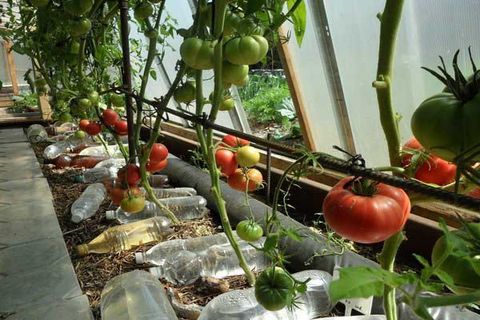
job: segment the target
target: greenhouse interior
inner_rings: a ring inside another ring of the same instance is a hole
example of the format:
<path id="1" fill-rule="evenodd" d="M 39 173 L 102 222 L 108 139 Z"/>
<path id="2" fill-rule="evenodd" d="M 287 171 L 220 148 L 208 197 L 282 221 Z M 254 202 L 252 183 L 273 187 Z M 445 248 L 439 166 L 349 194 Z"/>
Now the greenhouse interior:
<path id="1" fill-rule="evenodd" d="M 410 319 L 461 320 L 480 319 L 480 79 L 479 0 L 0 0 L 0 320 L 216 320 Z"/>

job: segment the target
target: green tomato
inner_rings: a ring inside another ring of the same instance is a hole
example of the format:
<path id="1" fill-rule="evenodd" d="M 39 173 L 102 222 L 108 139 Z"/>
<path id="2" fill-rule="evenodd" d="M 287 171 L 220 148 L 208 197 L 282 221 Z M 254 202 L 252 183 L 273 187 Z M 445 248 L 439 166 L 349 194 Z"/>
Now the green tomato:
<path id="1" fill-rule="evenodd" d="M 63 113 L 58 117 L 58 121 L 62 122 L 63 123 L 67 122 L 71 122 L 73 119 L 70 113 Z"/>
<path id="2" fill-rule="evenodd" d="M 266 309 L 270 311 L 277 311 L 283 309 L 283 308 L 292 304 L 294 297 L 294 290 L 295 282 L 281 267 L 270 267 L 262 272 L 255 282 L 255 296 L 258 302 Z"/>
<path id="3" fill-rule="evenodd" d="M 220 103 L 219 108 L 220 111 L 229 111 L 235 108 L 235 102 L 233 98 L 226 98 Z"/>
<path id="4" fill-rule="evenodd" d="M 89 92 L 88 91 L 87 97 L 90 101 L 92 105 L 97 105 L 99 101 L 99 93 L 97 91 L 93 90 Z"/>
<path id="5" fill-rule="evenodd" d="M 90 31 L 92 26 L 91 21 L 87 18 L 81 18 L 78 20 L 76 20 L 71 23 L 70 30 L 70 34 L 74 37 L 79 37 L 85 35 Z"/>
<path id="6" fill-rule="evenodd" d="M 39 8 L 47 6 L 49 2 L 49 0 L 31 0 L 33 6 L 37 8 Z"/>
<path id="7" fill-rule="evenodd" d="M 76 55 L 79 54 L 80 50 L 80 43 L 77 41 L 73 40 L 71 44 L 70 43 L 70 48 L 69 53 L 72 54 Z"/>
<path id="8" fill-rule="evenodd" d="M 78 139 L 84 139 L 86 137 L 86 133 L 85 132 L 81 130 L 77 130 L 74 134 L 74 137 Z"/>
<path id="9" fill-rule="evenodd" d="M 248 242 L 253 242 L 258 240 L 262 237 L 263 233 L 263 229 L 262 228 L 259 224 L 252 220 L 244 220 L 237 224 L 236 228 L 236 232 L 240 239 L 241 239 Z"/>
<path id="10" fill-rule="evenodd" d="M 249 66 L 247 65 L 243 65 L 233 64 L 227 61 L 223 61 L 222 75 L 222 79 L 224 83 L 229 83 L 240 86 L 244 84 L 245 83 L 245 79 L 248 78 Z"/>
<path id="11" fill-rule="evenodd" d="M 83 110 L 87 110 L 88 109 L 92 106 L 92 102 L 87 98 L 82 98 L 78 100 L 78 104 Z"/>
<path id="12" fill-rule="evenodd" d="M 195 100 L 196 95 L 196 91 L 195 82 L 189 81 L 188 81 L 182 86 L 177 88 L 174 92 L 173 96 L 175 100 L 179 103 L 183 103 L 187 104 L 194 100 Z"/>
<path id="13" fill-rule="evenodd" d="M 475 242 L 465 230 L 452 231 L 461 238 L 451 243 L 453 247 L 452 253 L 457 252 L 465 253 L 465 256 L 450 254 L 447 257 L 439 267 L 439 270 L 447 274 L 454 282 L 455 286 L 448 286 L 452 291 L 458 294 L 463 294 L 480 289 L 480 259 L 478 256 L 478 247 L 475 247 Z M 444 235 L 437 240 L 432 251 L 432 265 L 438 265 L 441 261 L 442 257 L 447 247 L 446 237 Z M 480 223 L 470 223 L 469 225 L 477 228 L 480 227 Z M 437 274 L 443 280 L 447 282 L 442 273 Z"/>
<path id="14" fill-rule="evenodd" d="M 242 19 L 237 26 L 237 30 L 240 35 L 258 35 L 263 36 L 264 32 L 264 30 L 262 26 L 251 19 Z"/>
<path id="15" fill-rule="evenodd" d="M 480 144 L 480 125 L 477 123 L 480 118 L 480 94 L 478 94 L 470 100 L 466 102 L 459 101 L 452 93 L 440 93 L 422 102 L 415 111 L 411 119 L 411 126 L 414 136 L 427 151 L 447 161 L 452 162 L 464 151 Z M 480 161 L 480 155 L 476 155 L 471 161 Z"/>
<path id="16" fill-rule="evenodd" d="M 145 2 L 141 2 L 135 7 L 134 12 L 134 17 L 138 20 L 143 20 L 149 17 L 153 14 L 154 9 L 151 3 L 147 1 L 143 1 Z"/>
<path id="17" fill-rule="evenodd" d="M 214 68 L 214 48 L 216 41 L 203 40 L 198 38 L 186 38 L 180 47 L 180 53 L 182 58 L 187 65 L 192 68 L 200 70 L 206 70 Z"/>
<path id="18" fill-rule="evenodd" d="M 238 149 L 235 155 L 237 163 L 242 167 L 251 167 L 257 164 L 260 160 L 260 154 L 257 149 L 251 146 L 247 145 L 248 146 L 243 146 Z"/>
<path id="19" fill-rule="evenodd" d="M 94 0 L 66 0 L 63 2 L 64 8 L 64 10 L 68 13 L 74 16 L 81 16 L 85 14 L 89 11 L 90 11 L 93 5 Z"/>
<path id="20" fill-rule="evenodd" d="M 237 26 L 241 23 L 242 19 L 242 18 L 239 14 L 228 11 L 226 14 L 225 18 L 224 27 L 224 36 L 229 36 L 235 33 L 237 29 Z"/>
<path id="21" fill-rule="evenodd" d="M 248 65 L 257 63 L 263 59 L 266 55 L 269 49 L 268 42 L 263 36 L 255 35 L 250 36 L 246 36 L 235 38 L 227 42 L 225 45 L 224 51 L 225 59 L 231 63 L 235 64 L 244 65 Z"/>

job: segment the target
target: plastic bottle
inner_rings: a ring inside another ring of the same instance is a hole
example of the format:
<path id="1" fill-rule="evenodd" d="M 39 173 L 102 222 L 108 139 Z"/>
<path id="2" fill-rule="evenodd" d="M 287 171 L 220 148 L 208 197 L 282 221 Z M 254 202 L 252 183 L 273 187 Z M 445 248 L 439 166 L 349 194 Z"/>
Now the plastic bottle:
<path id="1" fill-rule="evenodd" d="M 101 294 L 101 319 L 106 320 L 173 320 L 178 319 L 172 307 L 161 283 L 150 274 L 144 271 L 136 270 L 115 277 L 107 282 Z"/>
<path id="2" fill-rule="evenodd" d="M 102 167 L 95 167 L 86 170 L 83 173 L 83 181 L 86 183 L 92 183 L 101 182 L 105 180 L 106 179 L 114 179 L 116 174 L 112 174 L 112 173 L 108 168 Z"/>
<path id="3" fill-rule="evenodd" d="M 162 198 L 170 198 L 179 197 L 194 196 L 198 194 L 194 188 L 184 187 L 180 187 L 178 188 L 152 188 L 153 191 L 157 198 L 161 199 Z"/>
<path id="4" fill-rule="evenodd" d="M 56 158 L 63 153 L 68 151 L 68 149 L 73 147 L 73 145 L 70 141 L 67 140 L 61 141 L 55 143 L 48 146 L 44 149 L 43 158 L 51 160 Z"/>
<path id="5" fill-rule="evenodd" d="M 310 279 L 307 283 L 307 292 L 297 297 L 297 307 L 290 310 L 287 308 L 274 312 L 266 310 L 256 301 L 254 288 L 250 288 L 245 290 L 235 290 L 219 295 L 209 302 L 202 311 L 198 320 L 216 319 L 257 320 L 297 320 L 312 319 L 327 314 L 332 310 L 333 306 L 328 295 L 328 287 L 333 277 L 327 272 L 319 270 L 306 270 L 291 275 L 296 279 L 300 281 L 304 281 Z"/>
<path id="6" fill-rule="evenodd" d="M 163 264 L 159 266 L 150 268 L 149 271 L 158 278 L 163 278 L 170 282 L 177 284 L 189 284 L 193 283 L 202 276 L 209 276 L 217 278 L 243 274 L 243 270 L 239 265 L 238 258 L 229 243 L 224 245 L 215 245 L 202 252 L 196 253 L 185 250 L 179 251 L 169 256 L 165 260 Z M 251 269 L 262 270 L 269 264 L 269 260 L 262 252 L 255 249 L 247 242 L 243 241 L 239 241 L 240 248 L 248 264 Z M 260 247 L 265 239 L 263 238 L 254 244 Z"/>
<path id="7" fill-rule="evenodd" d="M 169 180 L 168 176 L 164 175 L 150 175 L 148 178 L 149 183 L 151 187 L 156 188 L 161 188 L 166 186 L 169 184 Z"/>
<path id="8" fill-rule="evenodd" d="M 205 215 L 209 211 L 206 207 L 206 199 L 200 196 L 191 196 L 189 197 L 182 197 L 159 199 L 159 202 L 170 209 L 179 220 L 186 220 L 196 219 Z M 121 223 L 127 223 L 144 219 L 156 216 L 162 216 L 166 215 L 166 211 L 164 209 L 157 207 L 155 203 L 147 201 L 144 210 L 135 214 L 131 214 L 124 212 L 120 207 L 115 210 L 110 210 L 106 212 L 106 219 L 112 220 L 115 219 Z"/>
<path id="9" fill-rule="evenodd" d="M 33 143 L 38 143 L 44 141 L 46 141 L 48 137 L 48 133 L 47 132 L 43 126 L 39 124 L 34 124 L 30 126 L 29 126 L 26 132 L 28 140 L 32 142 Z"/>
<path id="10" fill-rule="evenodd" d="M 78 223 L 94 215 L 99 208 L 101 204 L 105 198 L 106 194 L 106 190 L 103 184 L 99 183 L 95 183 L 88 186 L 76 201 L 72 204 L 71 209 L 72 216 L 71 220 L 75 223 Z"/>
<path id="11" fill-rule="evenodd" d="M 161 241 L 163 237 L 171 233 L 170 222 L 166 217 L 154 217 L 153 218 L 147 219 L 132 223 L 116 226 L 109 228 L 87 244 L 77 245 L 76 250 L 78 255 L 83 256 L 92 253 L 104 253 L 117 252 L 134 248 L 138 246 L 156 241 Z"/>
<path id="12" fill-rule="evenodd" d="M 159 266 L 163 264 L 166 258 L 171 255 L 182 250 L 186 250 L 191 252 L 198 253 L 206 250 L 214 245 L 228 244 L 228 239 L 224 232 L 211 235 L 186 239 L 175 239 L 160 243 L 151 248 L 145 252 L 139 252 L 135 253 L 136 264 L 148 263 Z M 235 233 L 235 237 L 238 238 Z"/>

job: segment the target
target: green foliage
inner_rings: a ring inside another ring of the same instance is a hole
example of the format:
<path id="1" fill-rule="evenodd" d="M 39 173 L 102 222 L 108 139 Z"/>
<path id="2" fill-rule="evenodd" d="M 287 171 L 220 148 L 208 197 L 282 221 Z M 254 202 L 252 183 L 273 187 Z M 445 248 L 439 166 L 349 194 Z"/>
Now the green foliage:
<path id="1" fill-rule="evenodd" d="M 21 113 L 27 111 L 29 110 L 27 109 L 36 109 L 38 105 L 38 95 L 35 93 L 28 93 L 30 94 L 26 94 L 18 96 L 14 96 L 13 98 L 14 102 L 13 106 L 9 108 L 10 111 L 16 113 Z"/>

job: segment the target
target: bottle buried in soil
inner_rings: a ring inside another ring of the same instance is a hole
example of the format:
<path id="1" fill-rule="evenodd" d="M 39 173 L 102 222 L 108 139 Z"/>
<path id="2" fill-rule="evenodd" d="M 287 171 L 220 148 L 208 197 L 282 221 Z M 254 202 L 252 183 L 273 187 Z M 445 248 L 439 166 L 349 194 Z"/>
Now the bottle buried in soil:
<path id="1" fill-rule="evenodd" d="M 327 272 L 319 270 L 305 270 L 292 275 L 296 280 L 303 281 L 310 279 L 307 283 L 307 291 L 297 297 L 297 306 L 290 310 L 287 308 L 273 312 L 265 309 L 256 301 L 254 288 L 242 290 L 235 290 L 219 295 L 209 302 L 202 311 L 198 320 L 222 319 L 255 320 L 297 320 L 312 319 L 329 313 L 333 307 L 328 294 L 328 289 L 329 285 L 332 280 L 332 276 Z"/>
<path id="2" fill-rule="evenodd" d="M 169 183 L 169 179 L 167 175 L 150 175 L 148 178 L 149 183 L 152 188 L 160 188 L 168 186 Z"/>
<path id="3" fill-rule="evenodd" d="M 193 283 L 202 276 L 210 276 L 216 278 L 223 278 L 228 276 L 239 275 L 245 273 L 239 265 L 238 259 L 232 247 L 227 243 L 222 245 L 212 245 L 209 249 L 202 252 L 196 253 L 186 250 L 178 251 L 167 257 L 162 265 L 148 269 L 152 274 L 158 278 L 163 278 L 175 284 L 189 284 Z M 240 248 L 250 268 L 257 270 L 261 270 L 267 267 L 270 261 L 262 251 L 257 250 L 247 242 L 243 241 L 239 241 Z M 253 244 L 257 246 L 262 246 L 266 238 L 263 238 Z"/>
<path id="4" fill-rule="evenodd" d="M 129 320 L 133 319 L 152 320 L 174 320 L 178 319 L 172 307 L 161 283 L 150 274 L 144 271 L 135 270 L 134 271 L 122 274 L 108 281 L 101 294 L 101 318 L 104 320 Z"/>
<path id="5" fill-rule="evenodd" d="M 174 213 L 179 220 L 187 220 L 202 218 L 208 211 L 206 207 L 207 202 L 206 199 L 200 196 L 190 196 L 186 197 L 179 197 L 160 199 L 158 201 Z M 106 212 L 106 219 L 111 220 L 115 219 L 122 224 L 140 220 L 157 216 L 164 216 L 167 214 L 165 209 L 158 207 L 155 203 L 147 201 L 144 210 L 138 213 L 130 214 L 119 208 L 114 211 L 110 210 Z"/>
<path id="6" fill-rule="evenodd" d="M 134 248 L 144 244 L 162 240 L 167 235 L 174 231 L 170 227 L 170 220 L 164 217 L 152 217 L 154 218 L 147 219 L 132 223 L 116 226 L 109 228 L 87 244 L 78 245 L 75 250 L 80 257 L 91 253 L 106 253 L 117 252 Z"/>
<path id="7" fill-rule="evenodd" d="M 105 198 L 106 194 L 106 190 L 103 184 L 99 183 L 95 183 L 87 187 L 76 201 L 71 205 L 72 222 L 78 223 L 94 215 L 97 211 Z"/>
<path id="8" fill-rule="evenodd" d="M 206 250 L 214 245 L 228 244 L 228 239 L 224 232 L 216 234 L 200 237 L 185 239 L 175 239 L 160 243 L 151 248 L 145 252 L 139 252 L 135 253 L 136 264 L 148 263 L 159 266 L 164 264 L 166 258 L 182 250 L 186 250 L 197 254 Z M 234 233 L 237 240 L 238 236 Z"/>
<path id="9" fill-rule="evenodd" d="M 34 124 L 30 126 L 29 126 L 26 132 L 28 140 L 33 143 L 37 143 L 41 142 L 46 141 L 48 137 L 48 133 L 47 132 L 43 126 L 39 124 Z"/>
<path id="10" fill-rule="evenodd" d="M 166 198 L 183 197 L 194 196 L 198 194 L 194 188 L 184 187 L 180 187 L 178 188 L 151 188 L 158 199 Z"/>

